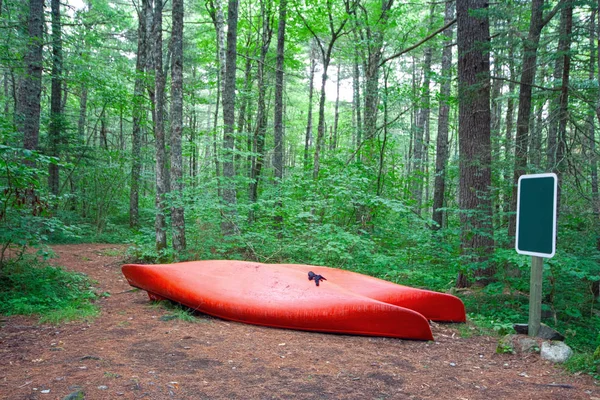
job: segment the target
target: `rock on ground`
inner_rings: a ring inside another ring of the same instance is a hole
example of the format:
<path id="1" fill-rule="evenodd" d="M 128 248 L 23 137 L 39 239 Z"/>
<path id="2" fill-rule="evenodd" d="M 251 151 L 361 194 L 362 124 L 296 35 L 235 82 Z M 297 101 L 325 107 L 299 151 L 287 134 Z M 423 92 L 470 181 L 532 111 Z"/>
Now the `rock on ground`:
<path id="1" fill-rule="evenodd" d="M 569 359 L 573 354 L 573 352 L 571 348 L 563 342 L 558 341 L 556 342 L 543 342 L 542 345 L 540 354 L 542 358 L 556 363 L 562 363 Z"/>

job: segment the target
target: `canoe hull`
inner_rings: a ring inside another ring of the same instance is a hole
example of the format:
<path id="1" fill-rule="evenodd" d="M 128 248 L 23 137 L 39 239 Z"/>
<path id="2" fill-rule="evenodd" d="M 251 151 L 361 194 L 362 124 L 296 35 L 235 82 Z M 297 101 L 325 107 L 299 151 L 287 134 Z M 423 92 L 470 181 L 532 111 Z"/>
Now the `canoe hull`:
<path id="1" fill-rule="evenodd" d="M 364 296 L 380 301 L 410 309 L 423 315 L 426 319 L 441 322 L 466 322 L 466 316 L 464 304 L 458 297 L 448 294 L 408 287 L 350 271 L 327 267 L 296 264 L 281 264 L 287 267 L 306 272 L 311 270 L 318 274 L 322 275 L 351 291 Z"/>
<path id="2" fill-rule="evenodd" d="M 411 296 L 405 295 L 415 288 L 400 287 L 405 296 L 391 296 L 392 288 L 400 285 L 385 286 L 386 282 L 358 274 L 339 274 L 337 269 L 304 265 L 266 264 L 239 261 L 213 260 L 160 265 L 142 265 L 130 264 L 123 266 L 123 272 L 130 285 L 146 290 L 151 298 L 172 300 L 204 313 L 229 320 L 272 327 L 312 331 L 426 340 L 433 339 L 427 319 L 417 311 L 381 299 L 410 304 Z M 328 279 L 318 286 L 308 279 L 308 269 L 324 276 Z M 382 287 L 388 291 L 380 294 Z"/>

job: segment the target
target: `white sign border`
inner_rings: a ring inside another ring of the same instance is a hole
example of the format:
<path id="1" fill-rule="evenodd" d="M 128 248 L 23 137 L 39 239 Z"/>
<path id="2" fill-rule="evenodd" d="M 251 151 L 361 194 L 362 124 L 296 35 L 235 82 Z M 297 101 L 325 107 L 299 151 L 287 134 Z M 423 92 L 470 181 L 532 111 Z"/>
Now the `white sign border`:
<path id="1" fill-rule="evenodd" d="M 557 210 L 557 194 L 558 178 L 555 173 L 544 173 L 540 174 L 521 175 L 518 180 L 517 208 L 516 213 L 517 213 L 516 220 L 516 227 L 515 250 L 519 254 L 548 258 L 552 258 L 555 254 L 556 250 Z M 521 180 L 526 179 L 544 178 L 546 177 L 552 177 L 554 180 L 554 193 L 553 206 L 552 249 L 552 253 L 541 253 L 522 250 L 518 249 L 519 237 L 519 220 L 520 206 Z"/>

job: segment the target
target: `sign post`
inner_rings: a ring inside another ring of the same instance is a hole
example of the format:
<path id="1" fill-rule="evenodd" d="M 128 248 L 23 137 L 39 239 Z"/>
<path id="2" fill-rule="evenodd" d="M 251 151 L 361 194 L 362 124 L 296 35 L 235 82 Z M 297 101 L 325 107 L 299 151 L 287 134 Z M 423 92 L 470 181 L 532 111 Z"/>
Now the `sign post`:
<path id="1" fill-rule="evenodd" d="M 541 308 L 543 265 L 543 258 L 551 258 L 555 255 L 556 239 L 557 180 L 556 174 L 552 173 L 524 175 L 518 179 L 518 189 L 516 235 L 515 248 L 518 254 L 532 255 L 530 289 L 528 336 L 536 336 L 539 330 L 541 321 Z"/>

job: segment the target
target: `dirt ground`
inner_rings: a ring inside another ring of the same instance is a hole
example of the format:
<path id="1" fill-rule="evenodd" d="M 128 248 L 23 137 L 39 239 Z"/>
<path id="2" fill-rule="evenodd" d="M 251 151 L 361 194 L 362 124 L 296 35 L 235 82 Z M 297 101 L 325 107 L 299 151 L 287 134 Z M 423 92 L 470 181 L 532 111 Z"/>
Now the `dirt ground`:
<path id="1" fill-rule="evenodd" d="M 110 296 L 99 299 L 101 315 L 91 322 L 68 323 L 59 326 L 39 325 L 34 318 L 5 317 L 0 320 L 0 399 L 171 399 L 515 399 L 575 399 L 600 400 L 600 387 L 587 375 L 574 376 L 533 354 L 517 355 L 495 354 L 497 339 L 485 336 L 461 337 L 456 325 L 433 324 L 434 342 L 323 334 L 259 327 L 198 315 L 197 324 L 163 317 L 171 311 L 151 305 L 145 292 L 131 290 L 120 271 L 124 248 L 111 245 L 56 245 L 54 264 L 85 273 L 95 280 L 97 292 L 109 292 Z"/>

